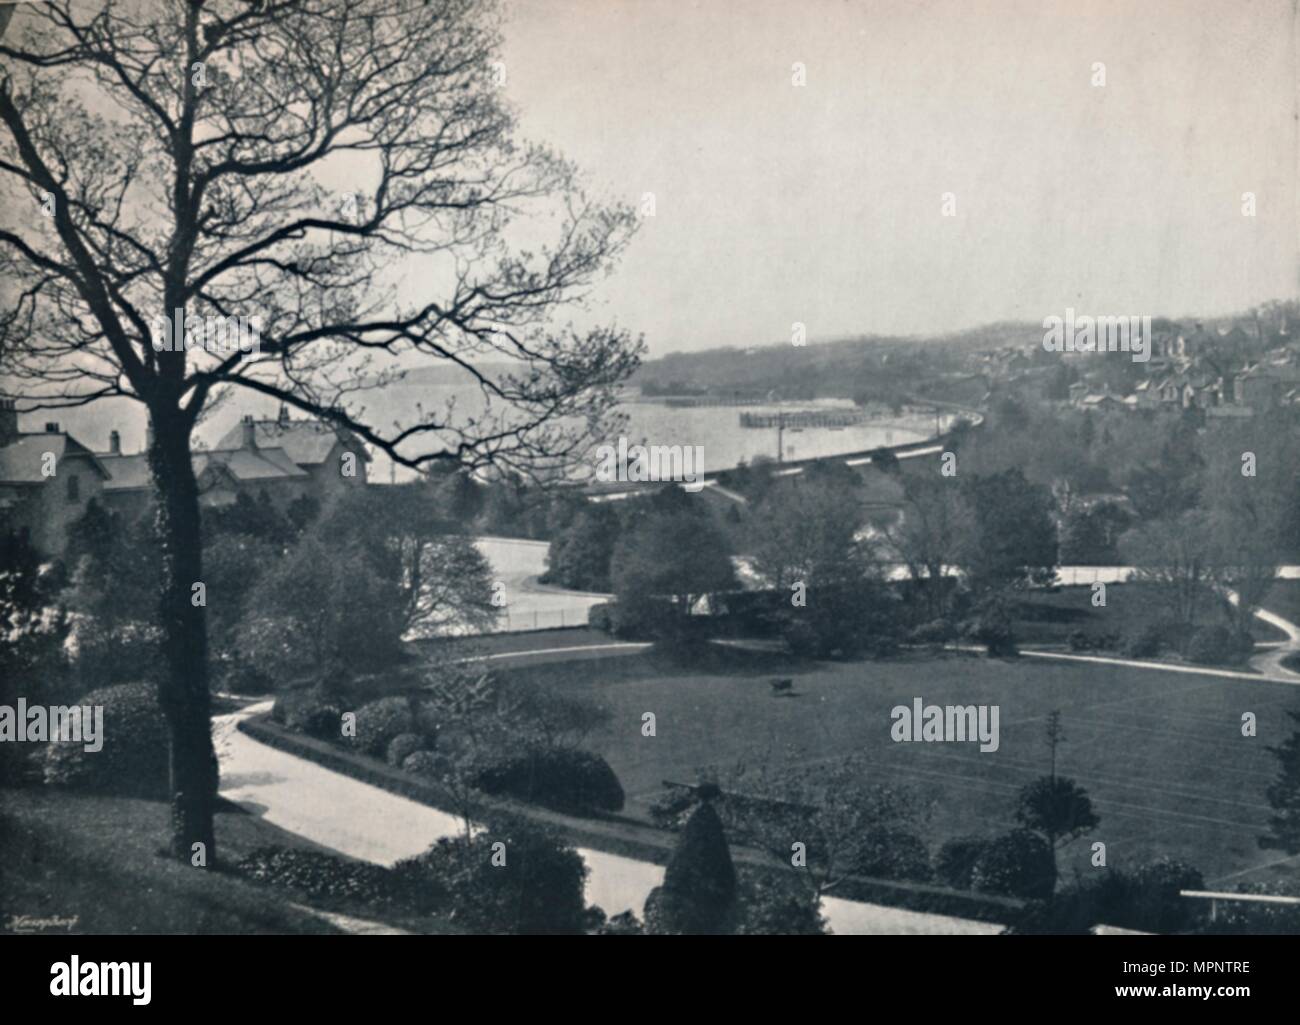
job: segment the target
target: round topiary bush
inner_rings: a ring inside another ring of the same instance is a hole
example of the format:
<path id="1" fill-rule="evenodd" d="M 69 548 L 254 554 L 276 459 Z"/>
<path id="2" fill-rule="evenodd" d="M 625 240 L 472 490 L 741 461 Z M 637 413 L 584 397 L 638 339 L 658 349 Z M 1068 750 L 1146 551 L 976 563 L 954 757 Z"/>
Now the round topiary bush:
<path id="1" fill-rule="evenodd" d="M 1055 867 L 1051 849 L 1044 839 L 1032 832 L 1021 828 L 999 836 L 989 841 L 976 861 L 972 871 L 972 885 L 974 890 L 1024 898 L 1044 898 L 1052 894 L 1055 884 Z"/>
<path id="2" fill-rule="evenodd" d="M 384 756 L 391 741 L 400 734 L 414 732 L 415 722 L 406 697 L 390 696 L 363 705 L 356 712 L 356 734 L 350 739 L 353 746 L 371 755 Z"/>
<path id="3" fill-rule="evenodd" d="M 389 742 L 386 753 L 387 760 L 390 765 L 401 766 L 410 755 L 423 749 L 425 744 L 423 737 L 415 733 L 404 733 L 396 736 Z"/>
<path id="4" fill-rule="evenodd" d="M 401 763 L 401 768 L 405 771 L 416 775 L 428 777 L 436 777 L 440 775 L 440 761 L 434 752 L 426 750 L 418 750 L 405 757 Z"/>
<path id="5" fill-rule="evenodd" d="M 480 789 L 489 794 L 504 794 L 558 810 L 571 812 L 618 811 L 623 808 L 625 796 L 622 786 L 609 764 L 598 755 L 574 747 L 536 748 L 479 772 L 476 782 Z"/>
<path id="6" fill-rule="evenodd" d="M 102 729 L 97 741 L 103 745 L 99 751 L 86 751 L 84 742 L 55 741 L 45 748 L 44 777 L 46 784 L 154 798 L 166 798 L 169 788 L 169 736 L 167 724 L 158 702 L 154 684 L 127 683 L 90 691 L 76 703 L 81 706 L 102 707 Z"/>

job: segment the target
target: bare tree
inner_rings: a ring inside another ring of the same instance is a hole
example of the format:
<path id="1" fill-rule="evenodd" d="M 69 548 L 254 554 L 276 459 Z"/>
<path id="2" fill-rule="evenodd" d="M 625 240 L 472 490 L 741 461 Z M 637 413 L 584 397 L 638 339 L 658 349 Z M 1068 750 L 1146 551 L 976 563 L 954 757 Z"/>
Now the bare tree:
<path id="1" fill-rule="evenodd" d="M 168 670 L 159 694 L 171 731 L 172 852 L 186 859 L 200 842 L 215 863 L 212 814 L 217 768 L 210 735 L 205 612 L 191 602 L 191 584 L 202 579 L 198 489 L 191 462 L 192 431 L 214 403 L 237 391 L 273 398 L 357 436 L 410 468 L 442 463 L 551 475 L 582 454 L 591 430 L 612 412 L 614 386 L 634 369 L 641 347 L 620 330 L 560 322 L 616 257 L 635 228 L 632 210 L 595 203 L 583 193 L 573 167 L 544 148 L 515 141 L 513 116 L 498 88 L 498 14 L 481 0 L 145 0 L 88 4 L 60 0 L 23 10 L 0 46 L 0 172 L 8 215 L 0 227 L 0 268 L 14 289 L 0 310 L 0 358 L 29 409 L 82 405 L 115 395 L 143 404 L 153 428 L 149 459 L 157 492 L 164 565 L 161 610 Z M 383 427 L 366 413 L 362 392 L 395 381 L 403 368 L 430 361 L 458 366 L 479 386 L 486 408 L 471 419 L 423 409 L 416 422 Z M 256 316 L 263 322 L 256 351 L 212 343 L 208 326 Z M 153 337 L 159 317 L 173 318 L 184 345 Z"/>

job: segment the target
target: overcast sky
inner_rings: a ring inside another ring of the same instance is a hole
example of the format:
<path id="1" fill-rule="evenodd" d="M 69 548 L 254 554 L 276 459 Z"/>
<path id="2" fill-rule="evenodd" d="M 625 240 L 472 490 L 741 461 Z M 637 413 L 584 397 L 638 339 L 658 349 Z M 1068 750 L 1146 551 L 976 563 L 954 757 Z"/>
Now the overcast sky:
<path id="1" fill-rule="evenodd" d="M 1297 293 L 1297 32 L 1294 0 L 930 0 L 514 0 L 507 27 L 506 85 L 527 136 L 551 143 L 580 164 L 600 191 L 636 204 L 650 191 L 656 204 L 616 275 L 600 291 L 605 316 L 646 335 L 651 353 L 780 341 L 799 320 L 813 339 L 856 333 L 936 333 L 1009 318 L 1041 319 L 1068 306 L 1093 314 L 1214 314 Z M 944 192 L 955 193 L 956 217 L 941 216 Z M 1257 216 L 1242 216 L 1244 192 L 1256 194 Z M 796 61 L 806 66 L 806 87 L 791 84 Z M 1093 85 L 1095 62 L 1105 63 L 1105 86 Z"/>

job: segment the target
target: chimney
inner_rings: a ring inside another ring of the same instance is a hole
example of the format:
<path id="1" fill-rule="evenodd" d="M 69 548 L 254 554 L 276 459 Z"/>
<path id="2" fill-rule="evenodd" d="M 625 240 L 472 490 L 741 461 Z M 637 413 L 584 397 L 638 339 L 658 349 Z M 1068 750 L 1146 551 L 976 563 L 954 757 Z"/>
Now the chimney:
<path id="1" fill-rule="evenodd" d="M 60 433 L 60 426 L 58 422 L 46 422 L 45 427 L 45 433 L 54 434 Z"/>
<path id="2" fill-rule="evenodd" d="M 280 405 L 277 419 L 279 425 L 284 426 L 289 420 L 289 412 L 286 404 L 282 402 Z"/>
<path id="3" fill-rule="evenodd" d="M 6 445 L 15 440 L 18 435 L 17 413 L 14 399 L 0 399 L 0 446 Z"/>
<path id="4" fill-rule="evenodd" d="M 116 430 L 110 431 L 109 446 L 110 455 L 121 455 L 121 440 L 120 433 Z"/>
<path id="5" fill-rule="evenodd" d="M 252 414 L 246 414 L 242 420 L 242 447 L 251 449 L 257 447 L 255 435 L 255 424 Z"/>

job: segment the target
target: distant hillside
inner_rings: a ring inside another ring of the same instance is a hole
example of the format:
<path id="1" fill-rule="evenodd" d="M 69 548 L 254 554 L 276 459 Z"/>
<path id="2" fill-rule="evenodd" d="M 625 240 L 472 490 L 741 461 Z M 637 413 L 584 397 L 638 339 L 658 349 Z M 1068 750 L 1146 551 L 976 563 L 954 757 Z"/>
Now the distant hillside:
<path id="1" fill-rule="evenodd" d="M 955 372 L 970 352 L 1007 346 L 1021 347 L 1041 344 L 1043 330 L 1040 323 L 1007 322 L 938 337 L 863 336 L 829 341 L 811 341 L 799 348 L 788 342 L 749 348 L 728 347 L 693 353 L 674 353 L 645 363 L 631 381 L 650 394 L 730 393 L 759 394 L 774 392 L 782 398 L 852 397 L 882 389 L 897 391 L 905 381 L 913 383 L 931 374 Z"/>

